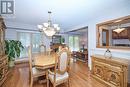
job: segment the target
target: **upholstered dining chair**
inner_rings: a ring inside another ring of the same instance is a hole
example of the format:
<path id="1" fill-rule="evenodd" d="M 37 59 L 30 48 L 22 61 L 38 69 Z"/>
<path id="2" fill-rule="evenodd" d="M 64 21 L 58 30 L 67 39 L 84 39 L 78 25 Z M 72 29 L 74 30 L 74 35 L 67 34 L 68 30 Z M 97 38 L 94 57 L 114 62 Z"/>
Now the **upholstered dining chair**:
<path id="1" fill-rule="evenodd" d="M 70 54 L 68 50 L 64 48 L 56 55 L 56 57 L 55 62 L 56 60 L 55 64 L 55 68 L 54 71 L 52 71 L 48 70 L 47 79 L 47 87 L 49 87 L 49 79 L 50 81 L 53 85 L 53 87 L 57 87 L 56 86 L 66 82 L 66 84 L 67 82 L 69 87 L 69 73 L 70 67 L 69 69 L 70 63 Z"/>
<path id="2" fill-rule="evenodd" d="M 33 67 L 32 60 L 32 52 L 31 47 L 28 47 L 28 51 L 29 61 L 29 87 L 33 87 L 33 79 L 40 76 L 46 75 L 46 71 L 41 69 L 37 69 L 36 67 Z"/>

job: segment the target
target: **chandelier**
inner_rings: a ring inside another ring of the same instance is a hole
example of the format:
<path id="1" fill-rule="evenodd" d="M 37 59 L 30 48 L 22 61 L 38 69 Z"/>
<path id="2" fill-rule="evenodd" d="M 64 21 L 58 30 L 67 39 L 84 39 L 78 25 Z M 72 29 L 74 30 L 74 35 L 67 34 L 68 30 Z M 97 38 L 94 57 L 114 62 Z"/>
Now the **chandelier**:
<path id="1" fill-rule="evenodd" d="M 52 12 L 50 11 L 48 11 L 49 17 L 48 22 L 46 23 L 41 24 L 43 25 L 38 25 L 38 29 L 39 28 L 41 32 L 43 32 L 48 36 L 52 36 L 58 32 L 60 31 L 60 26 L 59 28 L 58 24 L 52 24 L 51 17 L 50 17 Z"/>
<path id="2" fill-rule="evenodd" d="M 118 25 L 117 29 L 112 30 L 118 33 L 118 34 L 122 32 L 122 31 L 126 29 L 124 28 L 122 28 Z"/>

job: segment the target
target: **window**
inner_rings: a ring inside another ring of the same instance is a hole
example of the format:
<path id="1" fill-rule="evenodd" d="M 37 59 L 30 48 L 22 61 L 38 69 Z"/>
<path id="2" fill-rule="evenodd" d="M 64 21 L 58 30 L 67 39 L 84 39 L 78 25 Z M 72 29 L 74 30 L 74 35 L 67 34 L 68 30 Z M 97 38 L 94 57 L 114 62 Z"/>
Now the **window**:
<path id="1" fill-rule="evenodd" d="M 41 41 L 41 35 L 38 33 L 33 33 L 32 36 L 32 52 L 35 53 L 39 52 L 40 50 L 39 45 L 40 47 Z"/>
<path id="2" fill-rule="evenodd" d="M 24 47 L 24 49 L 22 51 L 20 55 L 20 58 L 26 58 L 28 55 L 28 46 L 31 46 L 32 48 L 32 52 L 35 53 L 40 51 L 39 45 L 41 44 L 41 34 L 39 33 L 34 33 L 22 32 L 18 32 L 18 40 L 22 42 L 22 44 Z"/>
<path id="3" fill-rule="evenodd" d="M 102 32 L 102 46 L 109 46 L 109 30 L 103 29 Z"/>
<path id="4" fill-rule="evenodd" d="M 21 41 L 21 42 L 24 47 L 24 48 L 21 53 L 20 56 L 20 58 L 25 57 L 27 57 L 28 53 L 27 50 L 28 48 L 26 47 L 30 46 L 30 44 L 31 38 L 30 40 L 31 37 L 29 33 L 24 33 L 20 32 L 19 34 L 18 32 L 18 40 Z"/>
<path id="5" fill-rule="evenodd" d="M 79 36 L 69 36 L 69 47 L 71 51 L 79 51 Z"/>

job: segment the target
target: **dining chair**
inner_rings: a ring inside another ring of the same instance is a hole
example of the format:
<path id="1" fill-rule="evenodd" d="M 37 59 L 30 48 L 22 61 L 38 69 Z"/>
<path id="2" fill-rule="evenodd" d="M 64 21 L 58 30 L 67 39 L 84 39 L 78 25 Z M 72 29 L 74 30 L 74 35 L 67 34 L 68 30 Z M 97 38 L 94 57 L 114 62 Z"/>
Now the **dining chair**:
<path id="1" fill-rule="evenodd" d="M 58 51 L 59 53 L 61 51 L 62 47 L 63 46 L 59 46 Z"/>
<path id="2" fill-rule="evenodd" d="M 70 63 L 70 54 L 68 50 L 64 48 L 56 55 L 55 63 L 55 67 L 54 71 L 48 70 L 47 79 L 47 87 L 49 87 L 49 80 L 53 85 L 53 87 L 57 87 L 56 86 L 66 82 L 66 84 L 67 82 L 69 87 L 69 77 Z"/>
<path id="3" fill-rule="evenodd" d="M 46 46 L 43 44 L 42 43 L 39 47 L 40 49 L 40 53 L 42 53 L 46 54 Z"/>
<path id="4" fill-rule="evenodd" d="M 33 82 L 34 78 L 40 77 L 41 76 L 46 75 L 46 70 L 38 69 L 35 67 L 33 67 L 32 60 L 32 52 L 31 47 L 28 47 L 28 51 L 29 61 L 29 87 L 33 87 Z"/>

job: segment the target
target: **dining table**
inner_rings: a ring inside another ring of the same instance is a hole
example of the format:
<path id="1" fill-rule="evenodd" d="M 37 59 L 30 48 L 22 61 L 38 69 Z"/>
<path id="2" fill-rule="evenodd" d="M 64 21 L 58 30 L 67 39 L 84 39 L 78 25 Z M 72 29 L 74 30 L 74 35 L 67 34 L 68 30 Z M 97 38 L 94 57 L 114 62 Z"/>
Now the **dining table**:
<path id="1" fill-rule="evenodd" d="M 55 57 L 56 53 L 51 54 L 39 53 L 37 54 L 35 54 L 34 57 L 34 65 L 36 68 L 43 69 L 49 69 L 54 67 L 55 65 Z"/>

